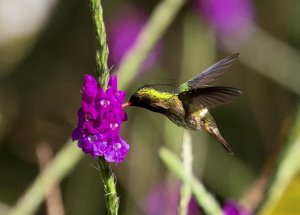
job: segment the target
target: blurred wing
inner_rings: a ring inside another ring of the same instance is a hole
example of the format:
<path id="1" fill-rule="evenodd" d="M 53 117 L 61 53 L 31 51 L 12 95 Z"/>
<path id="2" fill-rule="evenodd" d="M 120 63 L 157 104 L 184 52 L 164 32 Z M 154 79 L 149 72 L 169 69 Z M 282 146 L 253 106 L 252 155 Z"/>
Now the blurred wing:
<path id="1" fill-rule="evenodd" d="M 241 91 L 235 88 L 229 87 L 209 87 L 205 88 L 200 88 L 191 90 L 184 92 L 183 92 L 178 95 L 180 100 L 182 101 L 184 105 L 188 105 L 191 109 L 192 110 L 197 110 L 200 108 L 211 108 L 219 106 L 230 103 L 239 96 L 243 94 L 242 93 Z"/>
<path id="2" fill-rule="evenodd" d="M 231 66 L 236 59 L 238 58 L 239 54 L 240 53 L 235 54 L 225 58 L 218 62 L 213 65 L 201 73 L 190 80 L 181 85 L 179 88 L 181 92 L 188 90 L 193 89 L 204 87 L 215 80 L 225 72 L 227 68 Z"/>

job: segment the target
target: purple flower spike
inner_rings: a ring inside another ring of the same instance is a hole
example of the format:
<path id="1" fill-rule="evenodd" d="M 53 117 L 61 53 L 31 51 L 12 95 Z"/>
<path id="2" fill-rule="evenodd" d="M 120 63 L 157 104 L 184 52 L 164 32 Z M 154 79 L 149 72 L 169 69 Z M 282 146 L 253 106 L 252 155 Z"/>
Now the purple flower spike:
<path id="1" fill-rule="evenodd" d="M 223 209 L 224 213 L 224 215 L 251 215 L 253 214 L 249 211 L 245 209 L 240 207 L 236 202 L 232 201 L 227 201 L 224 205 Z"/>
<path id="2" fill-rule="evenodd" d="M 85 75 L 82 90 L 82 106 L 78 112 L 78 123 L 77 128 L 73 130 L 72 137 L 73 140 L 78 140 L 78 145 L 85 153 L 89 153 L 92 157 L 103 156 L 109 162 L 114 162 L 118 163 L 123 161 L 129 149 L 129 145 L 120 136 L 120 130 L 122 122 L 127 120 L 127 116 L 122 107 L 126 93 L 123 91 L 118 91 L 117 86 L 117 76 L 110 76 L 108 87 L 106 91 L 99 87 L 95 78 L 90 75 Z"/>
<path id="3" fill-rule="evenodd" d="M 118 12 L 113 18 L 108 25 L 107 30 L 108 28 L 108 45 L 110 50 L 109 61 L 109 65 L 114 65 L 118 67 L 123 58 L 127 53 L 133 46 L 136 40 L 138 35 L 145 24 L 148 17 L 143 11 L 135 9 L 129 8 Z M 148 56 L 144 62 L 140 71 L 144 71 L 150 68 L 156 61 L 159 57 L 161 53 L 161 46 L 159 43 Z"/>
<path id="4" fill-rule="evenodd" d="M 199 11 L 216 29 L 219 33 L 226 34 L 230 34 L 239 32 L 245 30 L 253 20 L 253 6 L 251 0 L 225 0 L 227 1 L 221 0 L 196 0 L 197 7 Z"/>
<path id="5" fill-rule="evenodd" d="M 129 149 L 129 145 L 120 137 L 120 138 L 114 141 L 111 142 L 113 143 L 109 146 L 109 150 L 106 150 L 106 153 L 104 154 L 105 158 L 108 162 L 114 162 L 118 163 L 122 161 L 125 157 Z"/>

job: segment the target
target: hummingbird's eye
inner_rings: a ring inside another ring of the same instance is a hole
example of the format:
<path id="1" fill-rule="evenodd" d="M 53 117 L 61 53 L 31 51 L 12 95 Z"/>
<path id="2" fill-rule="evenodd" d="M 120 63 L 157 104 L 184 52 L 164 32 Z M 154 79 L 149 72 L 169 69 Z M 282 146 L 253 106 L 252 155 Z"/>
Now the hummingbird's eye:
<path id="1" fill-rule="evenodd" d="M 139 96 L 135 94 L 131 96 L 130 101 L 132 104 L 136 104 L 140 102 L 141 100 L 140 96 Z"/>

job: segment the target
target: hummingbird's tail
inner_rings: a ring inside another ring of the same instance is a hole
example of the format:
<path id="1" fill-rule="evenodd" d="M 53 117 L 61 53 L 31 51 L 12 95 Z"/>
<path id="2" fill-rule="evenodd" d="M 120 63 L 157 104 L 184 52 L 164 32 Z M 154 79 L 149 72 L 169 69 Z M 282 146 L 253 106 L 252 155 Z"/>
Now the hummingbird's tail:
<path id="1" fill-rule="evenodd" d="M 233 154 L 233 153 L 229 145 L 226 141 L 220 134 L 218 131 L 217 134 L 212 135 L 215 136 L 219 142 L 220 142 L 223 147 L 229 154 Z"/>
<path id="2" fill-rule="evenodd" d="M 210 120 L 206 121 L 206 122 L 203 127 L 210 135 L 217 139 L 219 143 L 221 143 L 222 146 L 228 153 L 233 154 L 233 153 L 229 145 L 226 141 L 221 135 L 216 125 L 212 119 L 212 117 Z"/>

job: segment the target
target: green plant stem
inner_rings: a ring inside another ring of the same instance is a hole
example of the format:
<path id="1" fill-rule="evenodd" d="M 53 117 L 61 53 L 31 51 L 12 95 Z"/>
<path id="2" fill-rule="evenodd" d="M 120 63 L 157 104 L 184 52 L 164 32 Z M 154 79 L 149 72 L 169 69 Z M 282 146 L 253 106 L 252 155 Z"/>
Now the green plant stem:
<path id="1" fill-rule="evenodd" d="M 185 171 L 185 173 L 188 178 L 188 180 L 183 182 L 181 186 L 180 193 L 180 194 L 179 215 L 187 215 L 188 213 L 188 209 L 189 203 L 191 199 L 191 195 L 192 193 L 190 184 L 186 182 L 192 180 L 192 159 L 193 161 L 192 154 L 192 150 L 191 137 L 189 131 L 185 130 L 184 132 L 182 144 L 182 163 L 184 167 L 183 171 Z"/>
<path id="2" fill-rule="evenodd" d="M 108 59 L 108 56 L 109 52 L 106 39 L 106 35 L 105 26 L 103 18 L 103 10 L 101 4 L 101 0 L 90 0 L 90 5 L 93 19 L 95 36 L 96 38 L 96 74 L 98 78 L 99 82 L 104 89 L 106 89 L 108 81 L 109 75 L 109 71 L 107 63 Z"/>
<path id="3" fill-rule="evenodd" d="M 109 52 L 106 39 L 106 35 L 105 26 L 103 18 L 103 10 L 101 4 L 101 0 L 90 0 L 91 7 L 91 11 L 93 15 L 94 27 L 97 47 L 96 48 L 96 63 L 97 65 L 96 72 L 99 81 L 102 88 L 106 89 L 107 87 L 109 75 L 109 70 L 107 64 L 108 54 Z M 117 195 L 115 175 L 114 174 L 109 163 L 107 163 L 103 157 L 99 157 L 99 167 L 101 179 L 104 187 L 106 207 L 107 207 L 107 213 L 110 215 L 117 215 L 119 206 L 119 199 Z"/>
<path id="4" fill-rule="evenodd" d="M 39 206 L 43 201 L 45 197 L 52 189 L 54 185 L 60 182 L 65 176 L 69 174 L 76 164 L 84 155 L 80 149 L 70 139 L 64 147 L 56 156 L 54 160 L 41 172 L 32 184 L 28 189 L 26 193 L 22 196 L 13 208 L 9 211 L 8 215 L 28 215 L 33 214 L 37 210 Z"/>
<path id="5" fill-rule="evenodd" d="M 270 214 L 276 205 L 284 191 L 287 187 L 289 183 L 295 175 L 299 172 L 300 168 L 300 155 L 299 157 L 300 149 L 300 108 L 298 111 L 295 123 L 291 132 L 291 134 L 287 144 L 286 144 L 285 148 L 282 152 L 282 154 L 278 163 L 278 167 L 275 173 L 273 181 L 270 186 L 269 192 L 268 193 L 268 197 L 264 205 L 259 212 L 259 214 Z"/>
<path id="6" fill-rule="evenodd" d="M 178 157 L 173 153 L 169 150 L 165 148 L 162 148 L 159 153 L 162 160 L 171 172 L 177 176 L 181 181 L 185 183 L 190 184 L 192 192 L 194 195 L 199 205 L 201 205 L 206 213 L 206 214 L 211 215 L 221 215 L 223 214 L 222 210 L 219 205 L 211 194 L 205 189 L 204 185 L 193 176 L 191 177 L 187 175 L 185 171 L 181 171 L 185 168 Z"/>
<path id="7" fill-rule="evenodd" d="M 104 187 L 105 195 L 105 199 L 108 211 L 108 214 L 115 215 L 119 214 L 118 213 L 119 203 L 119 199 L 117 195 L 116 186 L 116 181 L 115 176 L 110 167 L 104 159 L 105 158 L 101 157 L 100 156 L 99 161 L 100 174 Z"/>
<path id="8" fill-rule="evenodd" d="M 105 195 L 104 194 L 107 210 L 107 214 L 112 215 L 116 215 L 118 214 L 119 204 L 119 199 L 117 195 L 116 183 L 116 179 L 111 167 L 105 160 L 102 156 L 99 159 L 99 170 L 102 182 L 104 187 L 104 191 Z"/>
<path id="9" fill-rule="evenodd" d="M 146 57 L 157 42 L 174 19 L 176 15 L 185 2 L 185 0 L 164 0 L 155 8 L 150 19 L 139 36 L 138 36 L 136 44 L 124 58 L 120 66 L 119 70 L 120 72 L 118 76 L 119 82 L 119 86 L 121 89 L 125 88 L 130 85 L 134 78 L 138 74 L 139 69 Z"/>

